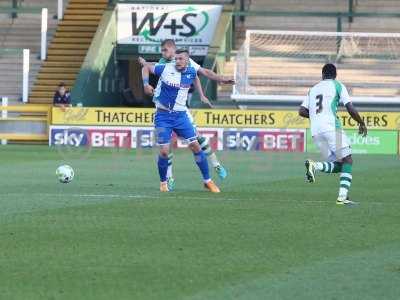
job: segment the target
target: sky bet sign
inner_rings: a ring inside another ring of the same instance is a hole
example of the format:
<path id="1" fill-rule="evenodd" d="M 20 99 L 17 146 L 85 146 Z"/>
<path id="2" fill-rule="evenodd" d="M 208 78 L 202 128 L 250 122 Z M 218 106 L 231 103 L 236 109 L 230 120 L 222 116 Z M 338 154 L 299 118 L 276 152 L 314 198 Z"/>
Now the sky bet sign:
<path id="1" fill-rule="evenodd" d="M 82 128 L 51 126 L 50 128 L 49 145 L 59 146 L 80 147 L 80 146 L 97 147 L 127 148 L 131 148 L 132 144 L 132 132 L 130 128 L 106 127 L 82 127 Z"/>
<path id="2" fill-rule="evenodd" d="M 118 4 L 118 44 L 137 44 L 152 50 L 151 45 L 158 45 L 163 39 L 174 39 L 178 45 L 193 46 L 208 46 L 211 41 L 223 7 L 219 5 L 189 5 L 137 4 Z M 154 47 L 154 52 L 159 48 Z"/>
<path id="3" fill-rule="evenodd" d="M 50 135 L 49 144 L 59 146 L 68 146 L 75 147 L 84 146 L 88 145 L 88 134 L 87 130 L 79 128 L 51 128 L 50 131 Z"/>
<path id="4" fill-rule="evenodd" d="M 268 130 L 259 130 L 256 129 L 252 130 L 225 130 L 223 139 L 224 143 L 224 149 L 234 150 L 255 151 L 290 152 L 305 152 L 305 130 L 276 130 L 272 129 Z"/>

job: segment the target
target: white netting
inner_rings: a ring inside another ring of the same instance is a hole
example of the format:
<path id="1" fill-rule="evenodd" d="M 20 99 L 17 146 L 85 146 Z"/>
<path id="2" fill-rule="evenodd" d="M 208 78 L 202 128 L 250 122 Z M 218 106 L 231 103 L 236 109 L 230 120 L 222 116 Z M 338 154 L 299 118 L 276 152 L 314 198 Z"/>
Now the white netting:
<path id="1" fill-rule="evenodd" d="M 358 33 L 312 32 L 258 31 L 249 30 L 246 34 L 246 39 L 237 55 L 235 71 L 236 83 L 232 97 L 238 99 L 280 99 L 276 96 L 284 95 L 288 99 L 306 95 L 309 88 L 321 79 L 321 70 L 323 65 L 328 62 L 335 63 L 338 69 L 338 79 L 345 83 L 353 97 L 369 99 L 386 97 L 399 98 L 400 94 L 400 34 Z"/>

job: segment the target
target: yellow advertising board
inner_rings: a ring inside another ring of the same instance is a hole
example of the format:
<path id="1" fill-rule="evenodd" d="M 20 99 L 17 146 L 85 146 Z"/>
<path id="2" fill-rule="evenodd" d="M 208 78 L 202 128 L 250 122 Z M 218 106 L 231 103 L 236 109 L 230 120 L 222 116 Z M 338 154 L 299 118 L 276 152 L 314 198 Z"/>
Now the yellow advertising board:
<path id="1" fill-rule="evenodd" d="M 255 128 L 279 128 L 300 129 L 309 127 L 309 123 L 307 119 L 299 117 L 297 111 L 269 110 L 230 110 L 208 109 L 193 109 L 191 111 L 197 125 L 201 127 Z M 68 108 L 64 113 L 60 108 L 53 108 L 52 115 L 52 125 L 82 125 L 105 126 L 152 126 L 155 109 L 151 108 L 112 108 L 92 107 L 88 108 L 80 107 Z M 400 112 L 362 112 L 360 113 L 369 129 L 388 130 L 400 130 Z M 348 129 L 357 128 L 356 122 L 349 116 L 347 112 L 339 112 L 338 115 L 343 127 Z"/>
<path id="2" fill-rule="evenodd" d="M 52 111 L 52 125 L 84 125 L 107 126 L 113 125 L 118 126 L 151 126 L 153 122 L 154 109 L 150 108 L 149 109 L 125 108 L 112 108 L 92 107 L 88 108 L 82 107 L 78 107 L 68 108 L 64 111 L 55 107 Z"/>

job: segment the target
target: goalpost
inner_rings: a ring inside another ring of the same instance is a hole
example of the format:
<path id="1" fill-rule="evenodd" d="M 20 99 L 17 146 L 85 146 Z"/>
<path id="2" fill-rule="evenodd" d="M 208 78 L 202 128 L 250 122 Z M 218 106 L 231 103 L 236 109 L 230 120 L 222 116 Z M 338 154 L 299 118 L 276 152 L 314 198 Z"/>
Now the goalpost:
<path id="1" fill-rule="evenodd" d="M 233 88 L 232 99 L 237 101 L 290 102 L 294 104 L 301 103 L 310 88 L 321 79 L 321 70 L 323 65 L 328 62 L 333 63 L 338 67 L 338 79 L 346 85 L 353 101 L 357 103 L 374 104 L 400 104 L 400 34 L 396 33 L 318 32 L 247 30 L 245 40 L 236 57 L 234 76 L 236 84 Z"/>

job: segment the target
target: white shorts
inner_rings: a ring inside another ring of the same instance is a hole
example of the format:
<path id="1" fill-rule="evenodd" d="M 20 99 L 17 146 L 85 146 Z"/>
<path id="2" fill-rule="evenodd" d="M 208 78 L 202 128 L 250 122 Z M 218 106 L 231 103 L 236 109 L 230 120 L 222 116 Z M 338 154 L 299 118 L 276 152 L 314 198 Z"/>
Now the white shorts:
<path id="1" fill-rule="evenodd" d="M 329 131 L 317 134 L 313 138 L 314 142 L 319 149 L 324 159 L 330 162 L 337 161 L 342 159 L 352 154 L 351 146 L 347 137 L 343 130 L 339 129 L 335 131 Z"/>

